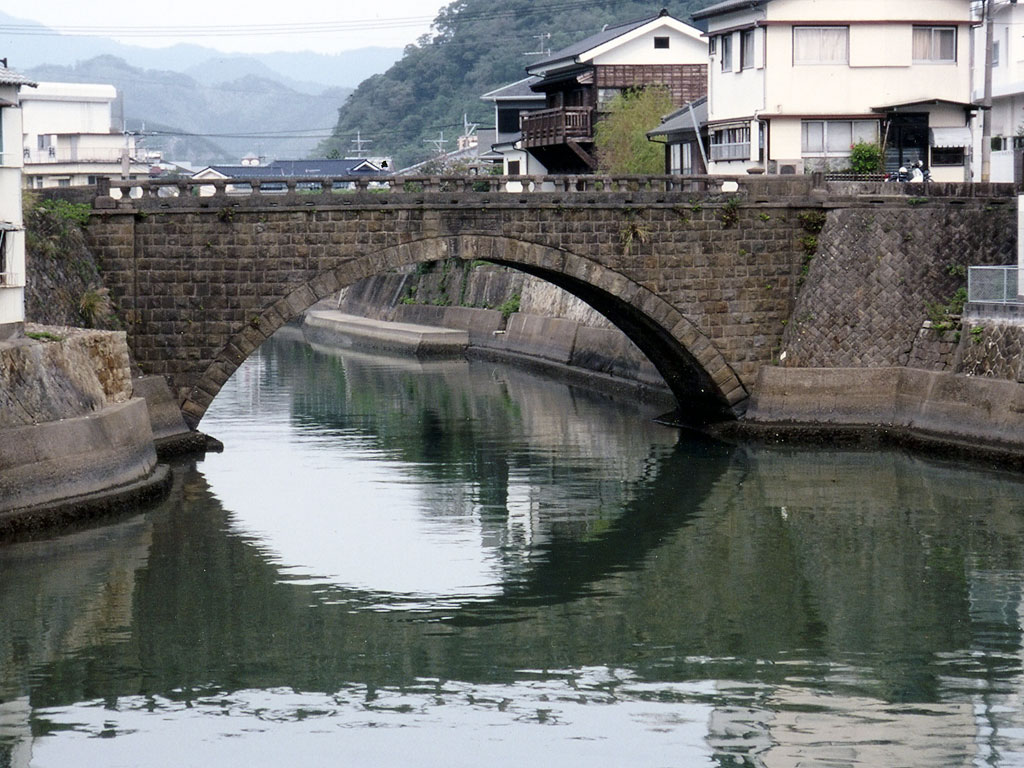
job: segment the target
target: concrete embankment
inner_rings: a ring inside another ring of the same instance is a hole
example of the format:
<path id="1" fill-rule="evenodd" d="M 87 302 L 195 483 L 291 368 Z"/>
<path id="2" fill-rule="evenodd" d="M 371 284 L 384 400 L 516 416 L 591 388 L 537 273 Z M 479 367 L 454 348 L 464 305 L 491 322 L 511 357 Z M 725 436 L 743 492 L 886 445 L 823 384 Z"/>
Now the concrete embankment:
<path id="1" fill-rule="evenodd" d="M 160 404 L 159 383 L 148 383 L 149 398 L 138 397 L 131 375 L 125 333 L 28 325 L 28 336 L 0 345 L 0 538 L 98 516 L 162 494 L 171 480 L 167 467 L 159 464 L 148 401 L 166 412 L 158 419 L 163 439 L 173 439 L 175 415 L 182 430 L 186 429 L 179 412 L 170 413 Z"/>
<path id="2" fill-rule="evenodd" d="M 614 329 L 589 327 L 572 320 L 514 313 L 506 320 L 499 311 L 458 307 L 437 307 L 407 304 L 396 313 L 403 318 L 413 318 L 421 322 L 396 322 L 370 319 L 331 310 L 315 310 L 306 313 L 302 329 L 306 338 L 317 344 L 416 355 L 422 357 L 469 357 L 505 360 L 520 366 L 542 371 L 571 383 L 589 385 L 607 391 L 627 391 L 670 407 L 674 401 L 656 370 L 623 335 Z"/>
<path id="3" fill-rule="evenodd" d="M 760 371 L 748 411 L 742 421 L 715 427 L 718 434 L 778 442 L 821 442 L 868 445 L 902 445 L 936 455 L 990 461 L 1001 465 L 1024 468 L 1024 386 L 1019 382 L 912 368 L 799 368 L 765 367 Z"/>

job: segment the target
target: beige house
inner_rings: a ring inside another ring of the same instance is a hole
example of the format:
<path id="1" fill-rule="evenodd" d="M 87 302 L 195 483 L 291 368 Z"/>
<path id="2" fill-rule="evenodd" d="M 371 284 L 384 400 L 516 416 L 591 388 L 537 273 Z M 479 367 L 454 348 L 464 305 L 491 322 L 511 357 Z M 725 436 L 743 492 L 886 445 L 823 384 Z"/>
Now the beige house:
<path id="1" fill-rule="evenodd" d="M 22 166 L 22 116 L 19 104 L 19 93 L 22 86 L 35 86 L 30 80 L 2 66 L 0 70 L 0 342 L 21 334 L 24 323 L 25 257 L 25 236 L 22 214 L 21 180 Z"/>
<path id="2" fill-rule="evenodd" d="M 709 136 L 709 173 L 732 174 L 754 170 L 782 174 L 847 168 L 851 147 L 858 142 L 884 142 L 888 169 L 924 161 L 936 181 L 963 181 L 970 178 L 971 117 L 976 108 L 971 104 L 971 0 L 793 0 L 727 0 L 697 12 L 693 18 L 707 23 L 710 55 L 707 129 Z"/>

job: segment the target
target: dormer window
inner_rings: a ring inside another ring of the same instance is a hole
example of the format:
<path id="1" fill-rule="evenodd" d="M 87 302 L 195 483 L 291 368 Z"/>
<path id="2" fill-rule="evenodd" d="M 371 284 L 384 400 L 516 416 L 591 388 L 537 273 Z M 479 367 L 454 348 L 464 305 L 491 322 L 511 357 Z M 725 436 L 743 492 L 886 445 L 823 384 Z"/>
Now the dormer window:
<path id="1" fill-rule="evenodd" d="M 669 49 L 670 45 L 670 38 L 666 36 L 656 36 L 653 38 L 654 42 L 654 49 Z"/>

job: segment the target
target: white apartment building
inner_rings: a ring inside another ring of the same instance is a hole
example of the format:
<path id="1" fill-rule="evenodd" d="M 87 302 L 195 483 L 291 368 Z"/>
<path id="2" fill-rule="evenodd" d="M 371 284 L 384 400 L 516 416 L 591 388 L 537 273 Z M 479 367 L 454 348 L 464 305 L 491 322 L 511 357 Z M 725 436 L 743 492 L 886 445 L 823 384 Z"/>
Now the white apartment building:
<path id="1" fill-rule="evenodd" d="M 24 143 L 23 147 L 24 183 L 27 188 L 61 187 L 91 185 L 100 177 L 146 178 L 150 165 L 138 156 L 134 138 L 113 123 L 113 106 L 118 93 L 113 85 L 43 82 L 33 90 L 22 95 Z"/>
<path id="2" fill-rule="evenodd" d="M 994 182 L 1024 182 L 1021 164 L 1024 151 L 1024 7 L 1008 0 L 994 0 L 991 4 L 993 20 L 991 139 L 991 165 L 990 180 Z M 980 25 L 975 29 L 974 60 L 974 100 L 981 104 L 984 97 L 984 75 L 985 25 Z M 974 181 L 981 181 L 980 155 L 982 146 L 981 119 L 975 125 L 975 155 L 979 160 L 974 167 Z"/>
<path id="3" fill-rule="evenodd" d="M 24 86 L 34 86 L 32 81 L 4 67 L 0 67 L 0 342 L 21 334 L 24 323 L 25 255 L 25 236 L 22 214 L 21 180 L 22 160 L 21 144 L 22 128 L 22 113 L 19 104 L 19 91 Z"/>
<path id="4" fill-rule="evenodd" d="M 971 102 L 971 0 L 741 0 L 726 0 L 695 13 L 693 19 L 707 21 L 710 58 L 707 130 L 709 135 L 709 173 L 734 174 L 750 170 L 784 174 L 847 167 L 851 146 L 859 141 L 885 143 L 887 168 L 911 164 L 920 159 L 930 167 L 935 181 L 969 181 L 971 166 L 971 118 L 976 109 Z"/>

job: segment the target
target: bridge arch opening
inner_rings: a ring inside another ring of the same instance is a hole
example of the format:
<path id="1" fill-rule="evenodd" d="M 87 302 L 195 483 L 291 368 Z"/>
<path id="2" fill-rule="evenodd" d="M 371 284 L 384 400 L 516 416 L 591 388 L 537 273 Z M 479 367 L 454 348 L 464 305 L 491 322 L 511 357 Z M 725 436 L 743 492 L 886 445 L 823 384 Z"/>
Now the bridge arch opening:
<path id="1" fill-rule="evenodd" d="M 624 333 L 654 365 L 677 400 L 677 418 L 683 423 L 697 425 L 732 418 L 743 410 L 748 394 L 745 386 L 710 340 L 685 316 L 649 289 L 595 261 L 559 249 L 501 236 L 454 235 L 421 239 L 350 259 L 297 287 L 291 286 L 286 295 L 254 317 L 224 345 L 189 387 L 183 389 L 182 414 L 191 427 L 196 427 L 217 393 L 237 367 L 273 332 L 317 303 L 366 278 L 403 267 L 449 259 L 482 260 L 508 267 L 547 281 L 582 300 Z"/>

